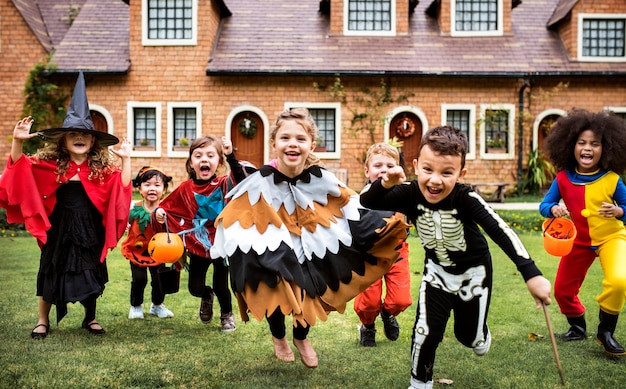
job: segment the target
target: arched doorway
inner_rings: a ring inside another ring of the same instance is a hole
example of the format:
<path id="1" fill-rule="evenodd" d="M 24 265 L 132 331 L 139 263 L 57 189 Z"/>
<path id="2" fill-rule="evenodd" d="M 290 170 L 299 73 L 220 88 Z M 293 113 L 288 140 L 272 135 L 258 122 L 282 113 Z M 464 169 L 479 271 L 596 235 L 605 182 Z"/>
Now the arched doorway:
<path id="1" fill-rule="evenodd" d="M 415 113 L 408 111 L 404 111 L 398 113 L 392 117 L 389 127 L 389 138 L 395 138 L 403 144 L 399 149 L 401 157 L 401 164 L 408 178 L 413 178 L 415 175 L 413 168 L 412 161 L 417 158 L 423 131 L 423 125 L 421 120 Z"/>
<path id="2" fill-rule="evenodd" d="M 108 126 L 107 121 L 104 115 L 99 112 L 94 110 L 90 110 L 90 113 L 95 129 L 102 132 L 108 133 Z"/>
<path id="3" fill-rule="evenodd" d="M 546 116 L 539 122 L 537 136 L 537 147 L 541 153 L 545 154 L 545 140 L 550 130 L 555 123 L 561 116 L 557 114 L 551 114 Z"/>
<path id="4" fill-rule="evenodd" d="M 235 115 L 231 123 L 231 139 L 236 151 L 236 155 L 238 159 L 247 161 L 258 167 L 262 166 L 264 162 L 264 136 L 265 130 L 263 121 L 257 113 L 250 111 L 241 111 Z"/>

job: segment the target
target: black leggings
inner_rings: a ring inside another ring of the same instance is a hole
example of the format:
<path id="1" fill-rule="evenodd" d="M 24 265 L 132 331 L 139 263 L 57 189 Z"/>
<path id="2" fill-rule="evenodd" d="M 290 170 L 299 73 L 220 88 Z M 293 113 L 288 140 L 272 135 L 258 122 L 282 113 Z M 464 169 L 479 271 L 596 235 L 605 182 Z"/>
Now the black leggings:
<path id="1" fill-rule="evenodd" d="M 84 326 L 85 325 L 91 322 L 95 319 L 96 315 L 96 306 L 98 295 L 94 294 L 79 302 L 83 305 L 85 309 L 85 316 L 83 322 Z"/>
<path id="2" fill-rule="evenodd" d="M 144 292 L 148 282 L 148 270 L 150 271 L 151 279 L 151 302 L 155 305 L 159 305 L 163 303 L 165 295 L 161 290 L 158 280 L 158 270 L 165 267 L 165 264 L 148 267 L 143 267 L 136 265 L 131 262 L 130 264 L 132 280 L 131 279 L 130 302 L 131 306 L 139 306 L 143 304 L 144 300 Z"/>
<path id="3" fill-rule="evenodd" d="M 229 275 L 229 268 L 224 264 L 223 260 L 214 260 L 196 255 L 190 253 L 188 289 L 191 295 L 205 299 L 210 298 L 213 290 L 219 302 L 222 314 L 231 313 L 232 309 L 231 293 L 229 287 L 228 279 Z M 206 284 L 206 275 L 210 264 L 214 264 L 213 277 L 213 289 Z"/>
<path id="4" fill-rule="evenodd" d="M 279 307 L 272 315 L 266 316 L 270 329 L 271 335 L 278 339 L 285 338 L 286 334 L 285 315 L 280 311 Z M 307 337 L 310 327 L 311 326 L 303 326 L 299 323 L 293 327 L 293 338 L 299 340 L 305 340 Z"/>

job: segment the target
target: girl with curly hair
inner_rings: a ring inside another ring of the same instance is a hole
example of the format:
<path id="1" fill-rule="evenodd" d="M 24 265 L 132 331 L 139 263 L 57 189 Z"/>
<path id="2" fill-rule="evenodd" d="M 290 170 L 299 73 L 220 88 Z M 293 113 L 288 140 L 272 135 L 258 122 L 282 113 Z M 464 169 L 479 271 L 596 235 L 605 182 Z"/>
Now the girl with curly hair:
<path id="1" fill-rule="evenodd" d="M 604 273 L 603 290 L 596 299 L 599 305 L 599 322 L 596 340 L 611 355 L 626 355 L 624 348 L 613 338 L 619 315 L 626 300 L 626 258 L 623 254 L 626 250 L 626 231 L 624 224 L 626 209 L 626 187 L 620 176 L 626 169 L 626 121 L 610 112 L 593 113 L 582 109 L 575 109 L 557 121 L 546 139 L 546 147 L 549 158 L 559 172 L 540 205 L 540 213 L 545 217 L 557 217 L 570 216 L 576 227 L 577 233 L 572 252 L 561 258 L 554 283 L 554 293 L 561 311 L 567 318 L 570 327 L 568 331 L 557 336 L 568 341 L 587 339 L 585 315 L 586 310 L 578 295 L 588 270 L 598 256 Z"/>

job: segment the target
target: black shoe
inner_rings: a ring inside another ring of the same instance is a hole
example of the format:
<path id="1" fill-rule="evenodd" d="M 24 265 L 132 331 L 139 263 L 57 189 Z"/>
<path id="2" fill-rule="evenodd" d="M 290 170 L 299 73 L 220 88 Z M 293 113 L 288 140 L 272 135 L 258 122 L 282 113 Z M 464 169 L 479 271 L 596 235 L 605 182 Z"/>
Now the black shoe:
<path id="1" fill-rule="evenodd" d="M 576 327 L 572 326 L 567 332 L 560 334 L 555 334 L 556 337 L 563 340 L 568 341 L 577 341 L 586 339 L 587 337 L 586 333 L 580 329 Z"/>
<path id="2" fill-rule="evenodd" d="M 376 333 L 376 329 L 369 329 L 362 325 L 360 329 L 360 344 L 365 347 L 375 347 L 376 345 L 375 337 Z"/>
<path id="3" fill-rule="evenodd" d="M 103 335 L 106 331 L 102 328 L 95 328 L 92 326 L 96 325 L 101 327 L 97 321 L 93 321 L 90 323 L 83 321 L 82 326 L 82 328 L 86 329 L 90 334 L 97 335 Z"/>
<path id="4" fill-rule="evenodd" d="M 609 354 L 615 356 L 622 356 L 626 355 L 625 349 L 615 340 L 610 332 L 604 331 L 597 334 L 596 342 L 600 345 L 604 347 L 605 351 Z"/>
<path id="5" fill-rule="evenodd" d="M 39 324 L 34 327 L 32 332 L 31 333 L 31 338 L 37 340 L 46 338 L 47 335 L 49 331 L 49 325 L 45 324 L 41 323 L 43 324 Z M 45 327 L 45 332 L 35 332 L 35 328 L 36 329 L 40 327 Z"/>
<path id="6" fill-rule="evenodd" d="M 395 316 L 391 315 L 383 308 L 381 313 L 381 317 L 383 321 L 384 327 L 384 331 L 385 335 L 389 340 L 393 341 L 397 340 L 399 336 L 400 328 Z"/>
<path id="7" fill-rule="evenodd" d="M 203 298 L 201 301 L 199 313 L 200 320 L 205 324 L 209 323 L 212 319 L 213 315 L 213 308 L 214 294 L 211 290 L 210 296 L 207 298 Z"/>

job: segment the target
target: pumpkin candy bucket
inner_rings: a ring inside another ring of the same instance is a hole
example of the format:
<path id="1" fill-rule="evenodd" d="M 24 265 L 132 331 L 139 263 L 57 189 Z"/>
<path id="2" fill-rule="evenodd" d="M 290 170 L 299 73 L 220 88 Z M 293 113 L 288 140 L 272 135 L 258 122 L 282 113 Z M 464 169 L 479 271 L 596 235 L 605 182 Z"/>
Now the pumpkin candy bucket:
<path id="1" fill-rule="evenodd" d="M 551 255 L 562 257 L 570 253 L 572 249 L 577 233 L 574 223 L 569 219 L 560 217 L 548 219 L 542 224 L 544 249 Z"/>
<path id="2" fill-rule="evenodd" d="M 155 262 L 164 263 L 173 263 L 178 261 L 182 257 L 185 248 L 182 240 L 176 233 L 170 233 L 166 223 L 165 222 L 166 232 L 156 233 L 151 239 L 148 244 L 148 253 Z"/>

